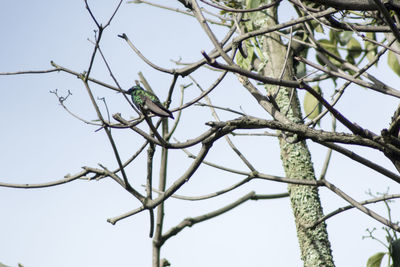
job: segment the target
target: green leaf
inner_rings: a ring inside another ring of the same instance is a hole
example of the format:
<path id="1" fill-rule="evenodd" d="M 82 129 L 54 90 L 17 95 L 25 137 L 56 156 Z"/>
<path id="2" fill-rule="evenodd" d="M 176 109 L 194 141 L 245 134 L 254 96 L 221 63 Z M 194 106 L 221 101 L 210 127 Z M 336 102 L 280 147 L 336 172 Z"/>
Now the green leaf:
<path id="1" fill-rule="evenodd" d="M 319 22 L 318 24 L 315 28 L 315 31 L 319 33 L 324 33 L 324 30 L 321 24 Z"/>
<path id="2" fill-rule="evenodd" d="M 366 56 L 369 61 L 372 61 L 376 55 L 378 51 L 377 50 L 377 45 L 374 44 L 368 41 L 365 41 L 364 43 L 365 49 L 369 52 L 367 52 Z M 367 34 L 366 32 L 366 37 L 375 41 L 377 40 L 376 37 L 376 33 L 374 32 L 368 32 Z"/>
<path id="3" fill-rule="evenodd" d="M 242 55 L 240 52 L 236 54 L 235 59 L 237 64 L 242 68 L 248 70 L 250 65 L 249 64 L 248 60 L 242 56 Z"/>
<path id="4" fill-rule="evenodd" d="M 296 77 L 300 79 L 304 77 L 306 74 L 307 69 L 306 68 L 306 64 L 302 62 L 296 61 L 295 62 L 294 66 L 295 68 L 295 73 Z M 307 58 L 308 52 L 309 49 L 307 47 L 299 52 L 299 55 L 304 58 Z"/>
<path id="5" fill-rule="evenodd" d="M 332 42 L 326 39 L 322 39 L 318 41 L 321 46 L 333 54 L 337 55 L 338 57 L 342 57 L 341 56 L 338 51 L 337 46 L 336 44 L 330 43 Z M 331 57 L 328 57 L 330 60 L 334 65 L 339 67 L 341 64 L 339 61 Z M 317 56 L 317 61 L 322 65 L 326 65 L 320 60 Z"/>
<path id="6" fill-rule="evenodd" d="M 328 42 L 336 46 L 338 42 L 340 39 L 340 32 L 334 30 L 330 30 L 329 34 L 329 38 Z"/>
<path id="7" fill-rule="evenodd" d="M 355 63 L 355 59 L 350 53 L 346 56 L 346 60 L 350 63 L 354 65 Z"/>
<path id="8" fill-rule="evenodd" d="M 368 32 L 366 33 L 366 37 L 368 37 L 368 38 L 373 40 L 376 41 L 377 40 L 376 37 L 376 33 L 374 32 Z M 372 44 L 369 42 L 368 42 L 368 43 Z"/>
<path id="9" fill-rule="evenodd" d="M 355 65 L 356 65 L 355 59 L 351 53 L 349 53 L 346 57 L 346 61 L 347 61 L 352 64 Z M 354 75 L 355 73 L 355 71 L 351 69 L 346 69 L 346 70 L 350 75 Z"/>
<path id="10" fill-rule="evenodd" d="M 260 20 L 265 17 L 265 14 L 261 12 L 251 12 L 245 14 L 244 19 L 247 30 L 247 32 L 250 32 L 259 28 L 260 26 Z M 250 9 L 259 7 L 261 4 L 261 0 L 246 0 L 246 9 Z"/>
<path id="11" fill-rule="evenodd" d="M 389 50 L 388 55 L 388 64 L 391 69 L 399 76 L 400 76 L 400 65 L 396 57 L 396 54 Z"/>
<path id="12" fill-rule="evenodd" d="M 372 61 L 376 55 L 376 54 L 375 50 L 371 50 L 367 52 L 366 56 L 369 61 Z M 377 66 L 378 61 L 375 63 Z"/>
<path id="13" fill-rule="evenodd" d="M 398 239 L 391 242 L 390 247 L 390 251 L 391 257 L 393 261 L 393 267 L 399 267 L 400 265 L 400 239 Z"/>
<path id="14" fill-rule="evenodd" d="M 297 62 L 299 63 L 295 65 L 295 73 L 297 78 L 299 79 L 303 78 L 306 74 L 306 64 L 303 62 Z"/>
<path id="15" fill-rule="evenodd" d="M 369 258 L 367 262 L 367 267 L 380 267 L 382 260 L 386 253 L 382 252 L 378 252 Z"/>
<path id="16" fill-rule="evenodd" d="M 360 43 L 353 37 L 352 37 L 348 40 L 347 45 L 348 53 L 352 58 L 356 58 L 360 56 L 362 51 L 362 48 Z"/>
<path id="17" fill-rule="evenodd" d="M 322 105 L 312 94 L 307 91 L 304 98 L 304 107 L 305 115 L 309 117 L 307 118 L 313 119 L 315 118 L 321 113 L 322 109 Z M 321 94 L 321 88 L 318 86 L 314 86 L 313 88 L 317 93 Z"/>
<path id="18" fill-rule="evenodd" d="M 247 0 L 246 3 L 246 8 L 249 9 L 256 8 L 260 6 L 260 0 Z"/>
<path id="19" fill-rule="evenodd" d="M 349 42 L 353 35 L 353 32 L 351 31 L 345 31 L 340 34 L 338 40 L 339 38 L 339 44 L 340 42 L 341 46 L 344 46 Z"/>
<path id="20" fill-rule="evenodd" d="M 247 57 L 245 59 L 243 56 L 239 51 L 235 56 L 236 62 L 240 67 L 244 69 L 249 70 L 251 69 L 251 65 L 253 61 L 255 55 L 254 54 L 254 46 L 250 43 L 251 42 L 247 40 L 242 43 L 243 49 L 246 49 L 247 53 Z"/>
<path id="21" fill-rule="evenodd" d="M 322 23 L 317 22 L 319 21 L 312 20 L 311 22 L 311 26 L 313 27 L 316 32 L 320 33 L 324 33 L 324 29 L 321 24 Z"/>

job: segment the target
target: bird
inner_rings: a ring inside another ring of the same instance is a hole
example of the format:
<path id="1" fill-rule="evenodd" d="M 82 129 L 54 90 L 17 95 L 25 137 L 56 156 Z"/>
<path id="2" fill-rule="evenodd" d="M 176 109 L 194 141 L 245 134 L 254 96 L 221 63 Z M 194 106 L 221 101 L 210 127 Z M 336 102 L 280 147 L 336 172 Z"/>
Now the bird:
<path id="1" fill-rule="evenodd" d="M 148 91 L 147 91 L 139 85 L 135 85 L 125 92 L 131 95 L 132 100 L 135 105 L 142 113 L 146 112 L 146 113 L 150 111 L 152 113 L 160 117 L 169 117 L 173 119 L 175 119 L 174 118 L 171 111 L 164 107 L 161 103 L 158 97 L 154 94 Z"/>

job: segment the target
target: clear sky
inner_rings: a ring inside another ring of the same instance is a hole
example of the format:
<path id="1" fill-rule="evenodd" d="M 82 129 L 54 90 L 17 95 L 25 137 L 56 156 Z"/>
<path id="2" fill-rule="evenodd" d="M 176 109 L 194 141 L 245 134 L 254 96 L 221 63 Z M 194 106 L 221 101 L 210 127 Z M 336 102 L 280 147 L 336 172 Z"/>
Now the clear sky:
<path id="1" fill-rule="evenodd" d="M 148 213 L 142 213 L 111 226 L 106 220 L 138 207 L 139 203 L 109 178 L 98 181 L 78 181 L 50 188 L 31 190 L 0 188 L 0 262 L 15 267 L 19 261 L 26 267 L 115 266 L 151 266 L 151 244 Z M 112 170 L 117 166 L 105 133 L 74 118 L 61 107 L 52 91 L 56 89 L 62 95 L 73 92 L 65 103 L 74 113 L 88 120 L 97 119 L 82 82 L 74 76 L 62 73 L 36 75 L 0 76 L 0 111 L 2 122 L 0 137 L 0 182 L 19 183 L 37 183 L 57 180 L 80 171 L 82 166 L 98 167 L 98 162 Z M 302 266 L 292 214 L 288 198 L 245 203 L 235 210 L 214 219 L 184 230 L 165 244 L 161 254 L 175 266 Z M 87 39 L 93 40 L 95 27 L 82 1 L 6 1 L 0 1 L 0 34 L 2 38 L 0 53 L 0 72 L 49 69 L 51 60 L 60 65 L 82 73 L 88 67 L 93 46 Z M 192 62 L 201 58 L 200 50 L 210 51 L 212 45 L 195 20 L 187 16 L 143 5 L 123 3 L 110 27 L 105 30 L 101 47 L 120 85 L 126 89 L 138 79 L 137 72 L 142 71 L 160 99 L 165 99 L 172 77 L 152 69 L 136 56 L 118 34 L 125 33 L 152 62 L 167 68 L 176 67 L 172 61 Z M 336 266 L 365 266 L 368 257 L 385 248 L 375 241 L 362 239 L 366 228 L 377 228 L 377 236 L 384 239 L 384 233 L 378 223 L 355 209 L 341 214 L 327 221 Z M 359 87 L 350 87 L 337 107 L 353 121 L 378 133 L 387 126 L 399 100 Z M 334 152 L 327 178 L 357 200 L 368 199 L 367 191 L 397 193 L 400 187 L 390 180 Z M 287 185 L 263 181 L 252 181 L 236 191 L 215 199 L 199 202 L 191 202 L 169 199 L 166 205 L 165 231 L 190 216 L 197 216 L 228 204 L 252 190 L 260 194 L 285 193 Z M 277 141 L 270 137 L 234 137 L 234 142 L 255 166 L 265 173 L 284 176 Z M 231 75 L 210 95 L 214 104 L 239 110 L 260 117 L 270 118 Z M 199 196 L 225 188 L 239 181 L 242 177 L 204 166 L 178 193 L 182 195 Z M 207 108 L 192 106 L 182 117 L 182 127 L 177 130 L 176 136 L 181 142 L 194 137 L 207 129 L 205 122 L 214 120 Z M 126 118 L 137 116 L 120 95 L 93 84 L 96 97 L 105 97 L 111 114 L 119 112 Z M 215 144 L 207 159 L 235 169 L 247 170 L 222 139 Z M 143 138 L 132 132 L 112 130 L 123 159 L 136 152 L 143 142 Z M 171 151 L 169 162 L 168 183 L 170 184 L 182 174 L 191 162 L 182 151 Z M 138 186 L 145 183 L 146 152 L 126 169 L 133 185 Z M 99 22 L 105 24 L 118 1 L 91 1 L 92 10 Z M 325 213 L 348 204 L 326 189 L 320 189 Z M 395 171 L 390 162 L 376 151 L 356 148 L 357 152 L 375 162 Z M 373 74 L 395 86 L 400 80 L 386 65 L 384 61 Z M 318 176 L 327 150 L 309 142 L 316 172 Z M 113 85 L 112 79 L 98 56 L 91 76 Z M 193 76 L 206 90 L 218 74 L 201 71 Z M 199 91 L 193 85 L 185 93 L 186 102 L 198 95 Z M 374 205 L 374 210 L 386 216 L 384 204 Z M 178 107 L 179 93 L 176 89 L 171 106 Z M 221 119 L 232 119 L 238 115 L 220 112 Z M 176 0 L 158 2 L 182 8 Z M 399 209 L 393 204 L 393 218 L 399 218 Z M 191 83 L 188 78 L 178 80 L 177 86 Z M 154 180 L 158 179 L 158 161 L 155 162 Z M 222 37 L 226 29 L 215 28 L 217 35 Z M 330 122 L 328 116 L 321 124 L 328 129 Z M 332 93 L 332 87 L 324 88 L 325 97 Z M 282 20 L 290 20 L 289 14 L 283 14 Z M 199 147 L 189 150 L 196 154 Z"/>

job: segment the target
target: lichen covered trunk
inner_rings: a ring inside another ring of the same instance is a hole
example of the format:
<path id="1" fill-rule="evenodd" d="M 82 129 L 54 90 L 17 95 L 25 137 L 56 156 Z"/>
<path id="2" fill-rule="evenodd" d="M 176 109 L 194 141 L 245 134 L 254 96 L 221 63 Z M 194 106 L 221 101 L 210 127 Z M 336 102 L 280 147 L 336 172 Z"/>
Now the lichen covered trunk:
<path id="1" fill-rule="evenodd" d="M 310 225 L 323 215 L 322 209 L 318 192 L 318 188 L 309 186 L 296 185 L 290 184 L 288 188 L 297 230 L 298 239 L 301 252 L 301 257 L 305 266 L 309 267 L 322 266 L 334 266 L 330 244 L 325 223 L 320 224 L 316 227 L 312 229 L 306 229 L 304 225 Z M 310 153 L 305 141 L 295 142 L 290 142 L 292 138 L 279 138 L 281 153 L 281 158 L 285 172 L 287 177 L 299 179 L 312 180 L 316 180 Z M 264 56 L 258 63 L 264 65 L 262 70 L 263 75 L 276 78 L 281 78 L 283 68 L 285 69 L 282 79 L 292 79 L 293 62 L 290 56 L 285 61 L 287 48 L 283 45 L 279 35 L 272 33 L 261 37 L 260 44 Z M 278 91 L 276 101 L 282 113 L 287 113 L 288 118 L 292 121 L 302 123 L 302 115 L 296 89 L 281 87 L 267 85 L 266 88 L 269 93 L 273 95 Z M 253 25 L 266 26 L 270 26 L 276 25 L 277 14 L 276 9 L 273 8 L 268 10 L 269 16 L 253 16 L 259 21 L 253 21 Z M 263 5 L 268 1 L 261 1 Z"/>

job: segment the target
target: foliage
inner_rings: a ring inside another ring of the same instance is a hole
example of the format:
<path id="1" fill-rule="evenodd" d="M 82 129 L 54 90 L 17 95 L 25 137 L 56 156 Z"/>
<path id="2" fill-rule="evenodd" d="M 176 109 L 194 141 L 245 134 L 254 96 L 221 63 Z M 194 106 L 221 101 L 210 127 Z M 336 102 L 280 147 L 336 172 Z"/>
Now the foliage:
<path id="1" fill-rule="evenodd" d="M 397 236 L 396 231 L 387 227 L 383 227 L 383 229 L 386 234 L 386 239 L 384 242 L 375 236 L 376 227 L 371 230 L 367 229 L 368 235 L 362 238 L 369 238 L 374 240 L 378 242 L 384 246 L 387 250 L 387 252 L 378 252 L 373 255 L 368 259 L 367 263 L 367 267 L 380 267 L 382 263 L 384 256 L 388 255 L 388 261 L 387 266 L 400 267 L 400 240 Z M 392 212 L 390 206 L 391 200 L 385 200 L 384 202 L 388 213 L 388 218 L 392 218 Z M 380 194 L 379 195 L 385 196 L 388 194 Z M 369 195 L 374 196 L 370 192 Z"/>

